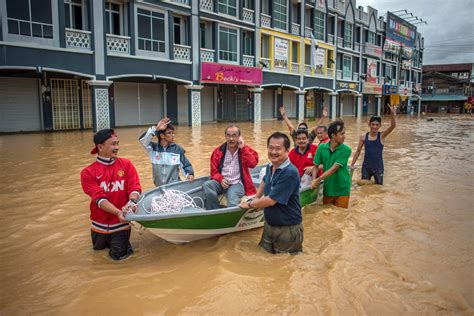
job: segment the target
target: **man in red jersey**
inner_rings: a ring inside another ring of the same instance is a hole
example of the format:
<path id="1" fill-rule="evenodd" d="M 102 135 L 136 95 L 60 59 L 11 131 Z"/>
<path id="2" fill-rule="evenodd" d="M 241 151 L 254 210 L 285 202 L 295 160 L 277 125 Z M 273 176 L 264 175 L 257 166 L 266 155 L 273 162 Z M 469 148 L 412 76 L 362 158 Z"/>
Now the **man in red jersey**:
<path id="1" fill-rule="evenodd" d="M 317 148 L 317 146 L 313 144 L 309 143 L 308 132 L 309 131 L 300 129 L 296 131 L 296 145 L 289 153 L 288 157 L 291 163 L 298 169 L 299 175 L 301 178 L 301 186 L 305 185 L 310 186 L 312 179 L 312 173 L 314 156 Z"/>
<path id="2" fill-rule="evenodd" d="M 117 260 L 125 259 L 132 254 L 133 250 L 129 241 L 130 237 L 130 224 L 125 220 L 124 211 L 129 210 L 135 211 L 137 201 L 141 192 L 141 188 L 137 172 L 131 162 L 127 159 L 117 157 L 119 146 L 119 139 L 112 129 L 105 129 L 97 132 L 93 139 L 95 145 L 90 154 L 97 154 L 96 161 L 81 171 L 81 183 L 84 192 L 91 197 L 90 208 L 90 218 L 92 223 L 91 232 L 92 242 L 94 250 L 110 249 L 109 254 L 112 259 Z"/>

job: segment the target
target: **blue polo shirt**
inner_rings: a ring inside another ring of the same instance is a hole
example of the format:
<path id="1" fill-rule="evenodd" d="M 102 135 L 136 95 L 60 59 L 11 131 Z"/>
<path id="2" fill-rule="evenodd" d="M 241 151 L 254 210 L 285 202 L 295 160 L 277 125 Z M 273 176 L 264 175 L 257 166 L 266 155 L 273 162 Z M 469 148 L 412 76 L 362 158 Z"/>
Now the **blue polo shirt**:
<path id="1" fill-rule="evenodd" d="M 278 167 L 272 175 L 272 166 L 270 163 L 266 168 L 266 173 L 264 179 L 265 186 L 264 189 L 264 195 L 269 197 L 273 200 L 277 202 L 275 205 L 264 208 L 265 221 L 272 226 L 287 226 L 300 224 L 302 220 L 301 209 L 299 198 L 300 179 L 298 171 L 295 166 L 290 163 L 289 159 L 288 159 Z"/>

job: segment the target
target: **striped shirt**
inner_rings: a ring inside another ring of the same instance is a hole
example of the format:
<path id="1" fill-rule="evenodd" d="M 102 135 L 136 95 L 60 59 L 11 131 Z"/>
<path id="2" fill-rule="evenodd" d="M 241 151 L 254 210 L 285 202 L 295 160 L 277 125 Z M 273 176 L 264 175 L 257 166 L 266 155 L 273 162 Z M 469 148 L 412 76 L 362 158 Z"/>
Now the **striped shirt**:
<path id="1" fill-rule="evenodd" d="M 235 154 L 231 154 L 229 150 L 227 148 L 225 155 L 221 173 L 224 178 L 228 181 L 229 185 L 233 185 L 239 183 L 241 183 L 241 178 L 239 164 L 239 149 L 238 149 L 233 153 Z"/>

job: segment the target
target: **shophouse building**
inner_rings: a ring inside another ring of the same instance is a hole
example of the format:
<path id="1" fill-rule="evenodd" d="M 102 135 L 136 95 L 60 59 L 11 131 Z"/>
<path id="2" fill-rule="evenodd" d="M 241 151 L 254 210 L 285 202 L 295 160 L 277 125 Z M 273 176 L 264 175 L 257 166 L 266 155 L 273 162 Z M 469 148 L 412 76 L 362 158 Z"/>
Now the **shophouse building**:
<path id="1" fill-rule="evenodd" d="M 389 37 L 400 45 L 386 46 L 388 25 L 404 24 L 399 17 L 381 16 L 376 9 L 359 7 L 354 0 L 112 0 L 0 0 L 0 132 L 43 131 L 149 125 L 166 115 L 175 123 L 195 126 L 214 121 L 256 121 L 279 118 L 278 106 L 285 105 L 289 116 L 302 120 L 306 117 L 320 117 L 324 106 L 329 106 L 331 118 L 382 113 L 386 94 L 401 93 L 408 103 L 419 99 L 423 50 L 423 39 L 416 29 L 408 27 L 410 42 Z M 407 46 L 410 50 L 407 56 L 402 53 Z"/>
<path id="2" fill-rule="evenodd" d="M 424 65 L 423 68 L 422 103 L 424 111 L 428 113 L 459 113 L 463 112 L 466 102 L 474 103 L 472 87 L 474 86 L 474 80 L 473 73 L 474 63 L 461 63 L 459 64 L 450 64 Z"/>

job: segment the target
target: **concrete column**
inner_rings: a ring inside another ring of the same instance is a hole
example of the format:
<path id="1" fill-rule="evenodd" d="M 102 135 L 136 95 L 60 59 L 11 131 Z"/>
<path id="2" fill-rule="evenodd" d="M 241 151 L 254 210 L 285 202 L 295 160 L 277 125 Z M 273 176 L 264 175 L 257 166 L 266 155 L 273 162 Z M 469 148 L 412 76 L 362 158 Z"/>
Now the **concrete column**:
<path id="1" fill-rule="evenodd" d="M 97 79 L 105 79 L 105 59 L 106 53 L 104 22 L 104 1 L 91 1 L 92 11 L 92 26 L 91 30 L 94 30 L 93 34 L 94 64 L 94 70 Z"/>
<path id="2" fill-rule="evenodd" d="M 334 121 L 336 118 L 337 109 L 336 111 L 337 101 L 337 93 L 330 93 L 331 101 L 331 112 L 330 117 L 331 115 L 331 121 Z"/>
<path id="3" fill-rule="evenodd" d="M 114 125 L 113 122 L 113 109 L 111 109 L 109 102 L 109 86 L 113 83 L 110 81 L 99 81 L 93 80 L 88 82 L 91 88 L 92 113 L 93 117 L 93 131 L 95 132 L 104 129 L 110 128 Z"/>
<path id="4" fill-rule="evenodd" d="M 421 115 L 421 98 L 419 97 L 417 102 L 418 104 L 417 103 L 418 111 L 418 117 L 422 116 Z"/>
<path id="5" fill-rule="evenodd" d="M 360 119 L 362 116 L 362 94 L 358 94 L 360 95 L 356 95 L 357 101 L 357 111 L 356 109 L 357 114 L 356 114 L 358 119 Z"/>
<path id="6" fill-rule="evenodd" d="M 260 88 L 253 88 L 248 90 L 253 94 L 253 122 L 256 123 L 260 123 L 261 121 L 261 95 L 264 89 Z"/>
<path id="7" fill-rule="evenodd" d="M 298 90 L 294 92 L 297 96 L 297 104 L 296 115 L 299 123 L 300 122 L 304 121 L 304 106 L 306 90 Z"/>
<path id="8" fill-rule="evenodd" d="M 190 126 L 197 127 L 201 126 L 201 89 L 204 87 L 201 85 L 186 85 L 185 87 L 188 91 L 188 125 Z"/>
<path id="9" fill-rule="evenodd" d="M 381 114 L 381 100 L 382 96 L 380 95 L 376 95 L 377 103 L 377 116 L 380 116 Z"/>

